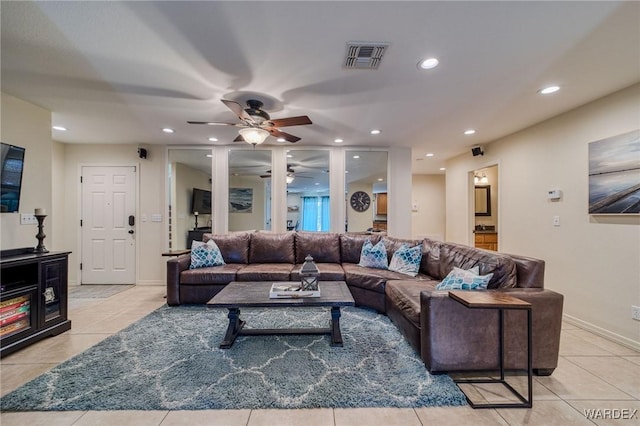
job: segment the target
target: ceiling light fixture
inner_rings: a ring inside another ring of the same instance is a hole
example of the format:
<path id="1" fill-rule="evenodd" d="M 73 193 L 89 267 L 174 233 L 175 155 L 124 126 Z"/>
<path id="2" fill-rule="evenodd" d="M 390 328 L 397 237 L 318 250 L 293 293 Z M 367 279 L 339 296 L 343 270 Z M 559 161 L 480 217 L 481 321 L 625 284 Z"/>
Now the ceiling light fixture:
<path id="1" fill-rule="evenodd" d="M 439 62 L 440 61 L 436 58 L 428 58 L 423 60 L 418 63 L 418 68 L 426 70 L 431 69 L 432 69 L 438 66 Z"/>
<path id="2" fill-rule="evenodd" d="M 293 174 L 289 173 L 286 177 L 286 182 L 287 184 L 291 184 L 294 180 L 295 178 Z"/>
<path id="3" fill-rule="evenodd" d="M 285 142 L 287 141 L 283 138 L 277 138 L 277 142 L 283 143 L 281 142 Z"/>
<path id="4" fill-rule="evenodd" d="M 474 183 L 477 184 L 485 185 L 488 184 L 488 179 L 485 173 L 483 173 L 481 177 L 477 174 L 475 174 L 474 179 Z"/>
<path id="5" fill-rule="evenodd" d="M 381 182 L 385 179 L 382 178 L 378 178 L 377 181 Z"/>
<path id="6" fill-rule="evenodd" d="M 214 156 L 211 154 L 206 154 L 207 159 L 208 158 L 212 158 Z"/>
<path id="7" fill-rule="evenodd" d="M 343 139 L 338 138 L 333 141 L 336 143 L 342 143 L 344 142 Z"/>
<path id="8" fill-rule="evenodd" d="M 443 171 L 447 170 L 445 169 L 447 168 L 442 167 L 438 170 Z"/>
<path id="9" fill-rule="evenodd" d="M 435 155 L 432 153 L 426 153 L 425 156 L 428 157 L 432 157 Z"/>
<path id="10" fill-rule="evenodd" d="M 545 95 L 554 93 L 560 90 L 560 87 L 555 85 L 551 86 L 545 87 L 538 91 L 539 94 Z"/>
<path id="11" fill-rule="evenodd" d="M 469 130 L 465 130 L 464 133 L 466 135 L 472 135 L 476 133 L 477 132 L 473 129 L 467 129 Z"/>
<path id="12" fill-rule="evenodd" d="M 351 158 L 355 159 L 359 159 L 361 157 L 359 155 L 355 155 Z"/>
<path id="13" fill-rule="evenodd" d="M 259 128 L 247 127 L 249 128 L 240 128 L 239 133 L 246 142 L 255 145 L 262 144 L 270 134 L 269 132 L 263 129 Z"/>
<path id="14" fill-rule="evenodd" d="M 370 134 L 375 135 L 377 135 L 381 133 L 381 131 L 377 129 L 374 129 L 370 131 Z"/>
<path id="15" fill-rule="evenodd" d="M 175 132 L 176 131 L 170 128 L 163 128 L 162 130 L 163 132 L 171 134 Z"/>
<path id="16" fill-rule="evenodd" d="M 218 140 L 217 138 L 213 137 L 209 137 L 208 140 L 212 142 L 217 142 Z"/>
<path id="17" fill-rule="evenodd" d="M 62 131 L 67 131 L 67 128 L 66 128 L 62 126 L 53 126 L 51 127 L 55 130 Z"/>

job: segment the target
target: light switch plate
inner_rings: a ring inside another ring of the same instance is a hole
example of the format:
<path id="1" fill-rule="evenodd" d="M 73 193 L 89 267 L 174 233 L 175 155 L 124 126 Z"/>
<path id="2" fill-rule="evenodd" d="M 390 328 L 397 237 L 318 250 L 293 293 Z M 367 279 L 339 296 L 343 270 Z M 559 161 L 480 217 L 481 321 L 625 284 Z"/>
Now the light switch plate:
<path id="1" fill-rule="evenodd" d="M 38 223 L 36 217 L 32 214 L 21 214 L 20 217 L 20 224 L 23 225 L 37 225 Z"/>

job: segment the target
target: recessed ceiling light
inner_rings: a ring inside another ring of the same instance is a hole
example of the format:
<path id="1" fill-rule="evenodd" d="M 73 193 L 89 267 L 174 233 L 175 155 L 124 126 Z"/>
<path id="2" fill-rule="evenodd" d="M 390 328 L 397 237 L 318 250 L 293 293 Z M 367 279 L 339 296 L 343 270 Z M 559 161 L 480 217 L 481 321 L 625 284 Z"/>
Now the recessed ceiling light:
<path id="1" fill-rule="evenodd" d="M 51 127 L 55 130 L 63 131 L 67 131 L 67 128 L 66 128 L 62 126 L 53 126 Z"/>
<path id="2" fill-rule="evenodd" d="M 338 138 L 333 141 L 336 143 L 342 143 L 344 142 L 343 139 Z"/>
<path id="3" fill-rule="evenodd" d="M 432 157 L 435 155 L 432 153 L 426 153 L 425 156 L 428 157 Z"/>
<path id="4" fill-rule="evenodd" d="M 370 134 L 375 135 L 377 135 L 381 133 L 381 131 L 377 129 L 374 129 L 370 131 Z"/>
<path id="5" fill-rule="evenodd" d="M 214 156 L 211 154 L 206 154 L 207 159 L 208 158 L 212 158 Z"/>
<path id="6" fill-rule="evenodd" d="M 438 66 L 439 62 L 437 58 L 427 58 L 418 63 L 418 67 L 421 69 L 432 69 Z"/>
<path id="7" fill-rule="evenodd" d="M 358 159 L 361 157 L 359 155 L 355 155 L 351 158 Z"/>
<path id="8" fill-rule="evenodd" d="M 173 129 L 169 128 L 163 128 L 162 131 L 166 133 L 171 133 L 169 134 L 176 132 Z"/>
<path id="9" fill-rule="evenodd" d="M 285 142 L 287 141 L 283 138 L 277 138 L 277 142 Z"/>
<path id="10" fill-rule="evenodd" d="M 286 157 L 289 158 L 293 158 L 293 155 L 291 154 L 287 154 Z"/>
<path id="11" fill-rule="evenodd" d="M 348 173 L 350 172 L 347 170 L 345 170 L 345 174 Z"/>
<path id="12" fill-rule="evenodd" d="M 477 132 L 473 129 L 468 129 L 464 131 L 464 134 L 467 135 L 471 135 L 476 133 Z"/>
<path id="13" fill-rule="evenodd" d="M 445 169 L 447 168 L 442 167 L 438 170 L 443 171 L 447 170 Z"/>
<path id="14" fill-rule="evenodd" d="M 385 180 L 382 178 L 378 178 L 377 181 L 381 182 L 381 181 Z"/>
<path id="15" fill-rule="evenodd" d="M 319 182 L 315 182 L 314 185 L 320 185 L 320 183 Z"/>
<path id="16" fill-rule="evenodd" d="M 218 140 L 217 138 L 213 137 L 209 137 L 208 140 L 212 142 L 217 142 Z"/>
<path id="17" fill-rule="evenodd" d="M 538 93 L 545 95 L 554 93 L 560 90 L 560 88 L 561 87 L 553 85 L 555 86 L 550 86 L 543 88 L 538 91 Z"/>

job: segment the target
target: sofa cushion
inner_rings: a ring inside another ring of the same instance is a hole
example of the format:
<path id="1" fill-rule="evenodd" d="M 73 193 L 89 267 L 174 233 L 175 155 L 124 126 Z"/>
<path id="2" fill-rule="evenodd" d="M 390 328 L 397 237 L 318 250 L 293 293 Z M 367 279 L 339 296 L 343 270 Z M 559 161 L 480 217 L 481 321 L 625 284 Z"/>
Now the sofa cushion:
<path id="1" fill-rule="evenodd" d="M 257 263 L 251 264 L 245 266 L 237 272 L 237 281 L 289 281 L 291 278 L 291 273 L 294 266 L 293 264 L 281 263 Z"/>
<path id="2" fill-rule="evenodd" d="M 406 246 L 413 247 L 417 245 L 421 244 L 422 240 L 407 239 L 403 239 L 387 236 L 382 236 L 381 240 L 385 246 L 387 251 L 388 258 L 391 259 L 395 252 L 402 247 Z"/>
<path id="3" fill-rule="evenodd" d="M 344 270 L 340 264 L 336 263 L 315 263 L 320 273 L 319 280 L 322 281 L 345 281 L 345 274 Z M 300 281 L 300 270 L 303 264 L 296 264 L 293 269 L 291 273 L 291 281 Z"/>
<path id="4" fill-rule="evenodd" d="M 227 284 L 236 280 L 236 272 L 247 265 L 241 264 L 228 264 L 219 266 L 194 269 L 190 269 L 180 272 L 180 284 L 187 284 L 208 285 L 213 284 Z"/>
<path id="5" fill-rule="evenodd" d="M 406 280 L 407 276 L 400 273 L 387 270 L 368 268 L 362 267 L 356 264 L 344 263 L 342 265 L 345 272 L 345 280 L 350 287 L 353 286 L 384 294 L 384 289 L 385 285 L 388 280 Z M 417 280 L 424 279 L 430 279 L 427 276 L 418 274 L 415 279 Z"/>
<path id="6" fill-rule="evenodd" d="M 203 241 L 206 242 L 212 239 L 216 243 L 220 250 L 223 257 L 227 263 L 242 263 L 247 264 L 249 261 L 249 250 L 251 233 L 247 232 L 240 232 L 234 233 L 216 235 L 208 233 L 203 234 Z"/>
<path id="7" fill-rule="evenodd" d="M 422 255 L 422 244 L 411 247 L 404 243 L 392 256 L 388 270 L 405 274 L 414 277 L 418 274 L 420 267 Z"/>
<path id="8" fill-rule="evenodd" d="M 360 261 L 360 257 L 362 246 L 366 240 L 370 240 L 375 246 L 380 240 L 382 236 L 374 234 L 372 235 L 366 234 L 346 233 L 340 235 L 341 263 L 352 263 L 356 264 Z"/>
<path id="9" fill-rule="evenodd" d="M 340 245 L 339 234 L 335 233 L 313 232 L 297 232 L 295 235 L 295 246 L 296 264 L 304 263 L 306 255 L 311 255 L 316 263 L 340 263 Z"/>
<path id="10" fill-rule="evenodd" d="M 189 268 L 193 269 L 205 267 L 220 266 L 225 264 L 225 262 L 219 248 L 213 240 L 208 240 L 207 242 L 203 242 L 194 240 L 191 246 L 191 259 Z"/>
<path id="11" fill-rule="evenodd" d="M 374 245 L 368 239 L 363 245 L 361 251 L 360 259 L 358 264 L 359 266 L 377 269 L 388 269 L 388 259 L 385 245 L 381 241 Z"/>
<path id="12" fill-rule="evenodd" d="M 440 252 L 440 276 L 445 277 L 456 267 L 463 269 L 470 269 L 475 266 L 479 266 L 479 275 L 485 275 L 493 273 L 491 280 L 488 285 L 488 289 L 515 287 L 517 279 L 515 262 L 509 257 L 499 253 L 482 250 L 471 247 L 453 243 L 443 243 Z"/>
<path id="13" fill-rule="evenodd" d="M 433 291 L 438 281 L 436 280 L 390 280 L 386 282 L 385 290 L 385 294 L 388 300 L 409 320 L 417 327 L 420 328 L 420 312 L 421 308 L 420 293 L 425 290 L 429 290 Z"/>
<path id="14" fill-rule="evenodd" d="M 292 267 L 295 262 L 294 249 L 294 232 L 279 233 L 259 232 L 251 234 L 250 251 L 249 259 L 251 264 L 270 263 L 288 263 Z"/>
<path id="15" fill-rule="evenodd" d="M 442 242 L 425 238 L 422 242 L 422 250 L 423 252 L 421 262 L 420 271 L 425 274 L 440 281 L 443 277 L 440 273 L 440 251 L 443 244 Z"/>
<path id="16" fill-rule="evenodd" d="M 478 275 L 479 266 L 477 266 L 469 270 L 464 270 L 456 267 L 436 286 L 436 290 L 486 290 L 489 282 L 493 276 L 493 272 L 486 275 Z"/>

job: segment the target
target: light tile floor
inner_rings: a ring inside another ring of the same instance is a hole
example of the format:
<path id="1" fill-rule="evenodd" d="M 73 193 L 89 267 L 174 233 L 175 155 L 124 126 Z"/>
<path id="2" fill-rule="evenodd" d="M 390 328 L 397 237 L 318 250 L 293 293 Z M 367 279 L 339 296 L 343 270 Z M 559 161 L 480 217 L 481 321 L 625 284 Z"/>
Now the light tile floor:
<path id="1" fill-rule="evenodd" d="M 640 353 L 578 328 L 565 322 L 562 331 L 559 366 L 550 377 L 534 377 L 534 403 L 532 409 L 472 409 L 468 407 L 444 407 L 405 409 L 370 408 L 366 409 L 258 410 L 152 411 L 99 411 L 0 413 L 1 426 L 26 425 L 67 426 L 94 425 L 191 425 L 246 425 L 250 426 L 271 425 L 355 425 L 359 426 L 380 425 L 474 425 L 623 425 L 640 424 Z M 164 304 L 164 286 L 137 286 L 103 299 L 71 299 L 70 304 L 71 331 L 46 339 L 0 360 L 0 393 L 3 395 L 118 331 Z M 505 398 L 498 392 L 478 386 L 473 392 L 483 397 Z M 588 420 L 584 410 L 600 410 L 600 418 Z M 609 419 L 601 417 L 628 416 L 637 409 L 633 419 Z"/>

